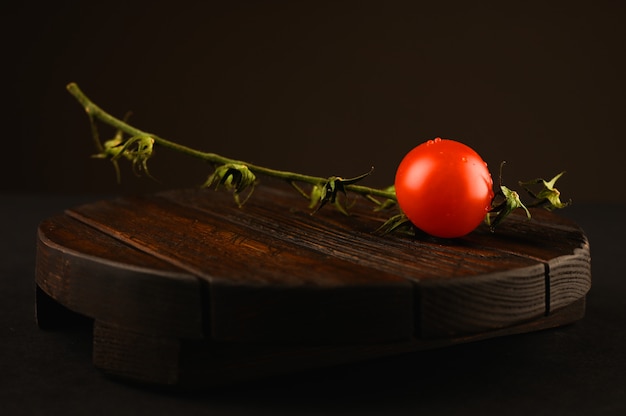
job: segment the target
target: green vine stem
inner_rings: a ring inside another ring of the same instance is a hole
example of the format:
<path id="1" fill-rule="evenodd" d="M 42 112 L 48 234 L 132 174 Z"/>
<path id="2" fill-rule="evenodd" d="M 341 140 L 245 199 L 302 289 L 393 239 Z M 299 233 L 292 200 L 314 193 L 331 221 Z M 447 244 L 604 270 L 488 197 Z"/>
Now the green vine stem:
<path id="1" fill-rule="evenodd" d="M 151 176 L 148 170 L 147 162 L 153 154 L 153 147 L 157 145 L 204 161 L 214 165 L 215 169 L 203 185 L 207 187 L 224 187 L 232 191 L 236 202 L 240 207 L 250 196 L 257 182 L 256 175 L 264 175 L 285 180 L 297 191 L 310 201 L 309 207 L 315 212 L 328 203 L 335 206 L 341 212 L 347 214 L 346 207 L 340 203 L 338 196 L 349 191 L 360 195 L 377 205 L 377 211 L 392 207 L 397 207 L 397 199 L 393 185 L 383 190 L 355 184 L 371 174 L 373 170 L 353 178 L 346 178 L 331 176 L 326 178 L 273 169 L 248 163 L 240 160 L 228 158 L 215 153 L 200 151 L 168 140 L 136 128 L 126 122 L 111 115 L 99 107 L 82 92 L 76 83 L 69 83 L 67 89 L 83 107 L 89 117 L 93 137 L 99 153 L 94 157 L 108 159 L 114 164 L 119 181 L 119 169 L 117 161 L 123 157 L 131 161 L 134 171 Z M 500 186 L 492 202 L 492 208 L 484 219 L 492 231 L 513 211 L 519 208 L 524 209 L 529 220 L 530 213 L 517 192 L 510 189 L 502 184 L 502 172 L 503 162 L 500 167 Z M 555 183 L 565 172 L 561 172 L 550 180 L 539 178 L 529 181 L 519 183 L 527 192 L 533 200 L 529 207 L 542 207 L 549 210 L 564 208 L 572 201 L 561 202 L 559 191 L 554 187 Z M 378 231 L 385 233 L 408 226 L 413 228 L 408 219 L 400 209 L 400 213 L 389 218 Z M 96 120 L 118 129 L 115 137 L 102 143 L 99 136 Z M 311 185 L 311 191 L 307 192 L 297 183 L 306 183 Z M 248 193 L 242 202 L 239 197 L 247 189 Z M 540 186 L 538 191 L 530 188 Z"/>
<path id="2" fill-rule="evenodd" d="M 218 168 L 205 184 L 207 186 L 220 184 L 234 187 L 236 195 L 248 185 L 252 185 L 257 174 L 273 177 L 285 180 L 294 186 L 303 195 L 311 199 L 316 191 L 308 195 L 295 183 L 307 183 L 313 185 L 315 190 L 321 191 L 315 195 L 319 200 L 320 205 L 330 202 L 335 203 L 337 193 L 349 191 L 361 195 L 378 204 L 384 204 L 373 197 L 379 197 L 392 202 L 396 201 L 395 192 L 390 188 L 380 189 L 357 185 L 354 182 L 368 176 L 371 172 L 352 179 L 346 179 L 339 177 L 332 177 L 326 178 L 273 169 L 248 163 L 243 161 L 225 157 L 215 153 L 200 151 L 171 141 L 133 127 L 126 122 L 111 115 L 98 106 L 84 94 L 76 83 L 69 83 L 67 89 L 83 107 L 89 117 L 92 124 L 92 129 L 97 148 L 100 154 L 95 157 L 110 158 L 114 163 L 121 156 L 127 157 L 142 170 L 148 173 L 146 163 L 151 154 L 153 144 L 217 165 L 221 165 L 222 171 Z M 102 144 L 99 139 L 94 121 L 96 119 L 117 129 L 119 134 L 114 139 Z M 121 133 L 129 135 L 130 139 L 124 140 Z M 131 145 L 138 146 L 135 150 L 131 152 Z M 232 184 L 233 180 L 240 182 Z M 313 206 L 317 201 L 312 201 Z"/>

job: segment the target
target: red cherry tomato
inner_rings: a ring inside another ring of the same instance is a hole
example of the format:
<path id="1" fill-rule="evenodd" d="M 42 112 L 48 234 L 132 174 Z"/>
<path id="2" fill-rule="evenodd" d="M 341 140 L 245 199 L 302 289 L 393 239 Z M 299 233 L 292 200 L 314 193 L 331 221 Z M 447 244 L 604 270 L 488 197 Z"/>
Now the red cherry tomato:
<path id="1" fill-rule="evenodd" d="M 493 182 L 486 164 L 474 150 L 465 144 L 452 140 L 436 138 L 421 144 L 410 151 L 402 160 L 397 170 L 395 180 L 395 191 L 400 208 L 412 223 L 418 228 L 434 236 L 446 238 L 460 237 L 471 232 L 483 221 L 490 208 L 493 197 Z"/>

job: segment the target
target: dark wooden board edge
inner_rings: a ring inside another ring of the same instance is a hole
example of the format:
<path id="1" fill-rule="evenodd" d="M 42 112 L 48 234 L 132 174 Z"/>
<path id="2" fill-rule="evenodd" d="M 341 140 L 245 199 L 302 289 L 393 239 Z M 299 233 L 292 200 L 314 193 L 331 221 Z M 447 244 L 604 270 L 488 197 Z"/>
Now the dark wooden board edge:
<path id="1" fill-rule="evenodd" d="M 402 354 L 413 353 L 431 349 L 442 348 L 499 337 L 539 331 L 571 324 L 583 318 L 585 313 L 585 297 L 547 316 L 506 328 L 458 337 L 426 339 L 414 339 L 404 342 L 363 345 L 345 344 L 321 345 L 294 345 L 287 344 L 214 342 L 207 339 L 189 339 L 140 333 L 134 330 L 104 322 L 96 321 L 71 311 L 51 298 L 37 287 L 37 305 L 43 318 L 44 328 L 53 329 L 75 325 L 91 329 L 93 338 L 93 364 L 106 375 L 122 381 L 180 389 L 196 390 L 255 380 L 275 376 L 282 376 L 297 372 L 334 366 Z"/>
<path id="2" fill-rule="evenodd" d="M 212 342 L 207 340 L 181 340 L 148 336 L 111 325 L 96 323 L 94 330 L 94 364 L 107 375 L 137 382 L 187 389 L 202 389 L 302 371 L 340 365 L 401 354 L 414 353 L 430 349 L 441 348 L 498 337 L 515 335 L 553 328 L 573 323 L 582 318 L 585 312 L 585 299 L 582 298 L 546 317 L 506 328 L 459 337 L 424 340 L 415 339 L 405 342 L 364 345 L 343 344 L 306 346 L 283 344 L 229 343 Z"/>
<path id="3" fill-rule="evenodd" d="M 203 299 L 204 293 L 202 281 L 183 271 L 130 247 L 64 215 L 60 214 L 41 222 L 38 232 L 35 272 L 35 281 L 38 288 L 69 310 L 101 321 L 115 323 L 123 322 L 126 327 L 148 334 L 174 337 L 201 338 L 205 337 Z M 45 319 L 40 312 L 38 320 L 44 320 L 41 325 L 46 326 Z"/>

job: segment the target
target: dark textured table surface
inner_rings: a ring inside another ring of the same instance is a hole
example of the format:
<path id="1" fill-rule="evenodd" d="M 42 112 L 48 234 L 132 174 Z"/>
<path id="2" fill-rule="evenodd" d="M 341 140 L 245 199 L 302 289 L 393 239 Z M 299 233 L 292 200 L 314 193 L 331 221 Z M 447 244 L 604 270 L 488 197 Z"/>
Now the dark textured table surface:
<path id="1" fill-rule="evenodd" d="M 0 257 L 0 297 L 2 304 L 0 320 L 0 411 L 2 415 L 25 414 L 208 414 L 215 415 L 374 414 L 451 415 L 455 414 L 562 415 L 625 415 L 626 410 L 626 277 L 622 265 L 626 256 L 626 207 L 613 205 L 574 205 L 560 214 L 576 220 L 586 232 L 591 246 L 593 286 L 588 296 L 587 313 L 583 320 L 566 327 L 383 359 L 195 393 L 170 391 L 129 384 L 107 378 L 91 365 L 91 338 L 87 327 L 53 332 L 39 330 L 34 319 L 34 276 L 36 229 L 40 221 L 70 206 L 103 198 L 98 196 L 0 195 L 1 219 Z"/>

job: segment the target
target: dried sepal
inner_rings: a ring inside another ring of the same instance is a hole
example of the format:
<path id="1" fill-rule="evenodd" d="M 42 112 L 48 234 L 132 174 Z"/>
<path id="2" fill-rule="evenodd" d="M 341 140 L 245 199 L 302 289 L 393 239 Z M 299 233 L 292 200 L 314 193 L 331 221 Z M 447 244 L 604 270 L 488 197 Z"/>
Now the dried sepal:
<path id="1" fill-rule="evenodd" d="M 122 147 L 123 140 L 121 136 L 117 136 L 112 139 L 107 141 L 103 145 L 98 141 L 100 152 L 96 154 L 92 155 L 92 158 L 105 159 L 109 159 L 114 167 L 116 178 L 117 183 L 121 183 L 121 173 L 118 162 L 116 156 L 122 151 L 123 145 Z"/>
<path id="2" fill-rule="evenodd" d="M 325 184 L 316 184 L 311 187 L 311 190 L 308 196 L 309 202 L 309 208 L 312 209 L 318 207 L 317 209 L 323 205 L 323 200 L 325 197 Z"/>
<path id="3" fill-rule="evenodd" d="M 117 136 L 112 139 L 105 141 L 103 145 L 102 144 L 102 149 L 99 153 L 92 155 L 93 158 L 110 159 L 118 156 L 122 152 L 123 148 L 123 138 Z"/>
<path id="4" fill-rule="evenodd" d="M 529 210 L 522 202 L 517 192 L 509 189 L 508 187 L 501 185 L 499 193 L 505 199 L 500 203 L 492 208 L 485 218 L 485 221 L 489 226 L 492 233 L 498 225 L 510 214 L 516 209 L 521 208 L 525 211 L 528 219 L 531 220 L 531 215 Z M 495 218 L 492 220 L 490 216 L 495 213 Z"/>
<path id="5" fill-rule="evenodd" d="M 235 163 L 229 163 L 217 167 L 204 183 L 202 187 L 215 187 L 216 190 L 222 186 L 226 189 L 232 192 L 235 201 L 239 207 L 243 206 L 252 193 L 256 182 L 256 175 L 249 169 L 247 165 Z M 249 191 L 243 200 L 240 197 L 241 193 L 247 190 Z"/>
<path id="6" fill-rule="evenodd" d="M 150 178 L 154 179 L 150 173 L 148 167 L 147 162 L 153 155 L 155 140 L 149 136 L 134 136 L 124 141 L 123 134 L 119 130 L 115 137 L 106 141 L 100 146 L 100 152 L 91 156 L 94 158 L 109 159 L 114 165 L 118 182 L 120 182 L 120 173 L 118 160 L 123 157 L 131 162 L 134 173 L 139 176 L 143 173 Z"/>
<path id="7" fill-rule="evenodd" d="M 134 136 L 127 140 L 124 144 L 121 152 L 111 158 L 111 160 L 116 160 L 123 156 L 132 163 L 133 170 L 138 176 L 142 173 L 149 177 L 152 177 L 148 169 L 147 162 L 153 156 L 154 140 L 151 136 Z"/>
<path id="8" fill-rule="evenodd" d="M 340 193 L 347 195 L 346 190 L 346 186 L 354 184 L 370 175 L 373 171 L 373 167 L 369 172 L 363 174 L 352 178 L 346 179 L 336 176 L 329 177 L 325 182 L 313 185 L 309 199 L 310 199 L 310 208 L 315 208 L 313 212 L 314 213 L 318 211 L 325 205 L 329 203 L 333 204 L 339 211 L 345 214 L 348 214 L 346 207 L 339 202 L 338 196 Z"/>
<path id="9" fill-rule="evenodd" d="M 531 215 L 529 210 L 522 202 L 518 193 L 503 185 L 503 168 L 507 161 L 502 161 L 500 165 L 499 174 L 499 189 L 496 193 L 492 202 L 492 207 L 485 217 L 485 223 L 489 226 L 491 231 L 494 232 L 496 227 L 509 215 L 516 209 L 521 208 L 525 211 L 528 219 L 531 220 Z M 496 198 L 503 197 L 502 201 L 496 204 Z M 492 221 L 492 215 L 496 216 Z"/>
<path id="10" fill-rule="evenodd" d="M 560 199 L 560 193 L 558 189 L 554 187 L 556 181 L 566 172 L 564 171 L 558 174 L 548 181 L 541 178 L 539 178 L 529 181 L 520 181 L 519 183 L 535 201 L 528 206 L 537 207 L 542 207 L 548 210 L 561 209 L 571 205 L 571 200 L 563 203 Z M 531 186 L 540 184 L 542 185 L 541 189 L 536 193 L 532 191 Z"/>
<path id="11" fill-rule="evenodd" d="M 415 227 L 404 213 L 402 212 L 398 214 L 391 217 L 382 224 L 375 232 L 375 234 L 384 235 L 393 232 L 400 232 L 411 235 L 415 235 Z"/>

